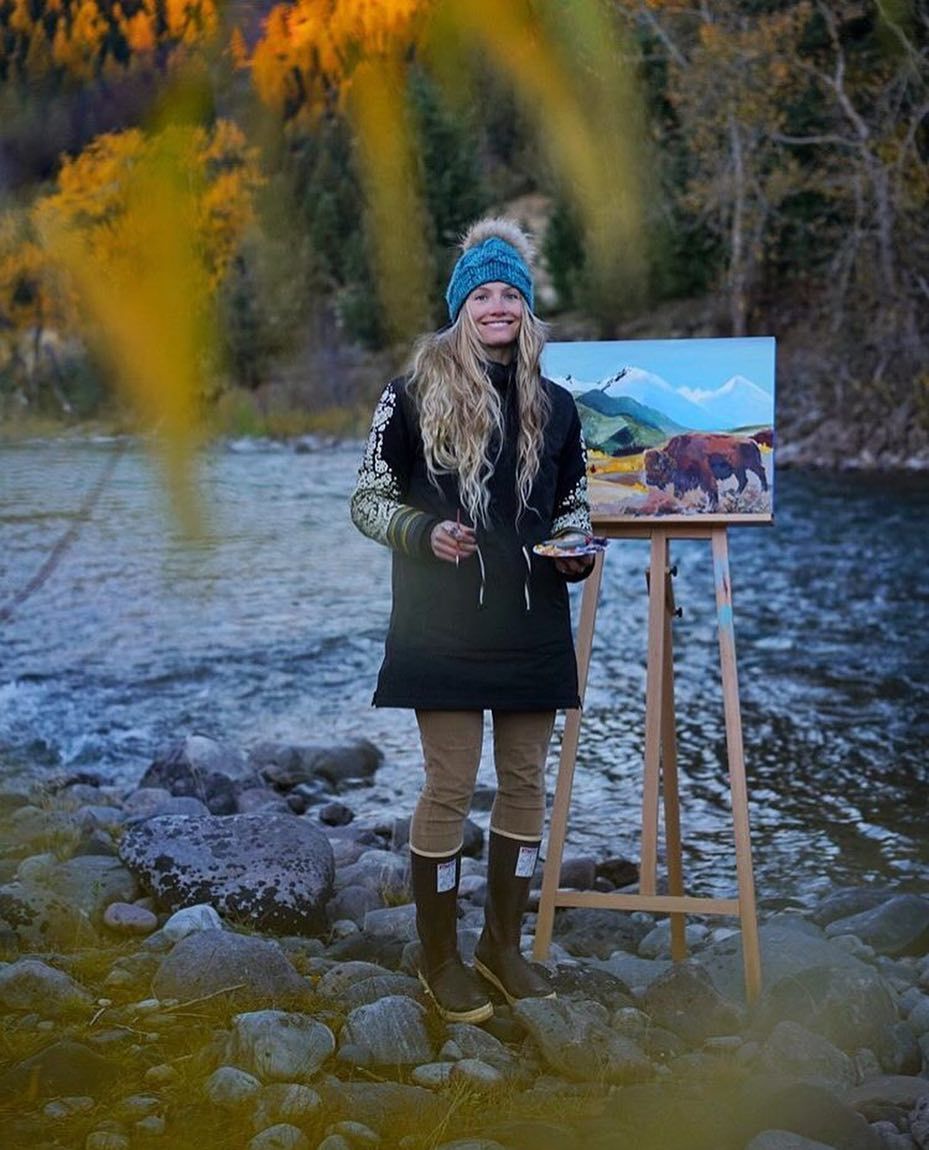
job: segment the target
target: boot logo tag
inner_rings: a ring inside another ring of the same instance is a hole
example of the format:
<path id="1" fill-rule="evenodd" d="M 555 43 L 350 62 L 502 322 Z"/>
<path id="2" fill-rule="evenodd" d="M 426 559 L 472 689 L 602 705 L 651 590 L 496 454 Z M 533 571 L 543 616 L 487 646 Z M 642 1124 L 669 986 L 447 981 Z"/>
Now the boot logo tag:
<path id="1" fill-rule="evenodd" d="M 456 859 L 451 859 L 438 864 L 436 870 L 436 892 L 440 894 L 455 889 L 456 883 Z"/>
<path id="2" fill-rule="evenodd" d="M 533 846 L 520 847 L 515 870 L 515 876 L 523 878 L 531 878 L 534 872 L 535 867 L 538 855 L 538 847 Z"/>

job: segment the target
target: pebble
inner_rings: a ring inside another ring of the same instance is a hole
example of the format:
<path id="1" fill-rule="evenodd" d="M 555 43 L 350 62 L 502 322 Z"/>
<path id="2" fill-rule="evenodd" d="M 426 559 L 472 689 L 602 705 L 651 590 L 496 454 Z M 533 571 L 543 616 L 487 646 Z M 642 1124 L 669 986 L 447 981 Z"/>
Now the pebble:
<path id="1" fill-rule="evenodd" d="M 500 1085 L 504 1080 L 504 1075 L 492 1066 L 478 1059 L 466 1058 L 451 1064 L 450 1082 L 461 1082 L 477 1089 L 491 1089 Z"/>
<path id="2" fill-rule="evenodd" d="M 129 1138 L 122 1134 L 115 1132 L 99 1130 L 88 1134 L 84 1145 L 86 1150 L 128 1150 L 130 1143 Z"/>
<path id="3" fill-rule="evenodd" d="M 353 1150 L 352 1143 L 342 1135 L 338 1133 L 327 1135 L 319 1145 L 317 1150 Z"/>
<path id="4" fill-rule="evenodd" d="M 304 1121 L 319 1112 L 322 1106 L 322 1099 L 316 1091 L 301 1083 L 273 1083 L 262 1087 L 253 1116 L 253 1127 L 259 1131 L 276 1123 Z"/>
<path id="5" fill-rule="evenodd" d="M 243 1105 L 259 1093 L 261 1086 L 260 1080 L 238 1068 L 230 1066 L 221 1066 L 207 1079 L 204 1089 L 208 1098 L 213 1104 L 224 1107 L 237 1107 Z"/>
<path id="6" fill-rule="evenodd" d="M 199 904 L 176 911 L 169 917 L 162 928 L 165 937 L 174 942 L 198 931 L 217 930 L 222 930 L 224 925 L 219 915 L 213 907 L 207 904 Z"/>
<path id="7" fill-rule="evenodd" d="M 255 1135 L 248 1143 L 248 1150 L 309 1150 L 310 1145 L 306 1136 L 298 1127 L 285 1123 L 281 1123 L 270 1127 Z"/>
<path id="8" fill-rule="evenodd" d="M 380 1135 L 365 1124 L 354 1121 L 347 1120 L 338 1122 L 327 1128 L 326 1135 L 334 1134 L 343 1136 L 349 1140 L 355 1150 L 359 1150 L 360 1147 L 370 1147 L 375 1148 L 379 1146 L 381 1142 Z"/>
<path id="9" fill-rule="evenodd" d="M 158 927 L 158 918 L 152 911 L 133 903 L 115 902 L 106 907 L 103 917 L 103 925 L 116 933 L 130 936 L 151 934 Z"/>
<path id="10" fill-rule="evenodd" d="M 152 1114 L 145 1117 L 134 1124 L 133 1129 L 138 1133 L 147 1137 L 160 1137 L 165 1133 L 166 1127 L 166 1119 L 161 1115 Z"/>
<path id="11" fill-rule="evenodd" d="M 332 1031 L 326 1026 L 308 1015 L 274 1010 L 264 1010 L 237 1015 L 233 1020 L 234 1029 L 230 1052 L 235 1063 L 254 1072 L 264 1080 L 281 1081 L 305 1080 L 311 1078 L 335 1051 L 336 1043 Z"/>
<path id="12" fill-rule="evenodd" d="M 453 1061 L 424 1063 L 418 1066 L 412 1071 L 411 1080 L 414 1084 L 429 1089 L 437 1089 L 445 1085 L 449 1082 L 455 1063 Z"/>
<path id="13" fill-rule="evenodd" d="M 70 1117 L 76 1114 L 87 1113 L 93 1110 L 95 1103 L 93 1098 L 88 1096 L 75 1096 L 56 1099 L 46 1104 L 43 1110 L 43 1114 L 50 1119 L 62 1119 Z"/>

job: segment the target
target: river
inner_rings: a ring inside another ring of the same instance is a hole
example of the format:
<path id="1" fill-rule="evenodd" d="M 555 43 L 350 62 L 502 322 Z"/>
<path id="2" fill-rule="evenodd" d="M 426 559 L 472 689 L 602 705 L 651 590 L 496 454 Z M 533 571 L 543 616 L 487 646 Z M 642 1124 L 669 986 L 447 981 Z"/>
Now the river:
<path id="1" fill-rule="evenodd" d="M 369 706 L 389 609 L 389 554 L 354 531 L 346 510 L 361 444 L 344 443 L 302 453 L 276 444 L 241 442 L 214 447 L 201 460 L 200 484 L 208 511 L 209 536 L 192 545 L 180 537 L 148 452 L 135 443 L 121 456 L 97 503 L 50 576 L 0 627 L 0 782 L 90 769 L 126 786 L 138 779 L 162 742 L 195 731 L 248 747 L 261 739 L 318 743 L 365 736 L 386 755 L 373 787 L 356 788 L 344 797 L 361 817 L 409 810 L 421 777 L 415 728 L 411 715 Z M 763 905 L 782 905 L 845 883 L 882 883 L 923 890 L 929 877 L 929 683 L 928 478 L 786 471 L 778 475 L 775 525 L 730 530 L 736 636 L 757 887 Z M 637 856 L 644 707 L 647 543 L 622 540 L 608 552 L 573 798 L 567 853 Z M 732 894 L 735 882 L 709 545 L 691 540 L 675 546 L 675 594 L 685 613 L 674 627 L 686 878 L 691 893 Z M 117 445 L 109 440 L 52 440 L 0 446 L 0 609 L 27 584 L 68 527 Z M 557 745 L 550 760 L 549 787 L 554 788 Z"/>

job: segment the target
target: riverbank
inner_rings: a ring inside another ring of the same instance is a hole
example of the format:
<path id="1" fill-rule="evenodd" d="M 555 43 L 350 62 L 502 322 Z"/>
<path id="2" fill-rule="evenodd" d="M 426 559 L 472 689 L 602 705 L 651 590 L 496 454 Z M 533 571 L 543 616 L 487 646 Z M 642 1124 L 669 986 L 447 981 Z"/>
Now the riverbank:
<path id="1" fill-rule="evenodd" d="M 130 789 L 85 773 L 0 794 L 4 854 L 0 862 L 0 1028 L 5 1146 L 122 1150 L 140 1145 L 358 1150 L 362 1147 L 609 1150 L 625 1144 L 667 1150 L 816 1150 L 925 1150 L 929 1143 L 929 900 L 877 886 L 831 891 L 807 906 L 787 900 L 761 924 L 764 994 L 752 1008 L 744 1000 L 738 932 L 729 920 L 689 920 L 689 961 L 670 963 L 668 925 L 642 913 L 561 910 L 548 963 L 559 998 L 496 1006 L 485 1026 L 445 1025 L 432 1010 L 415 975 L 418 948 L 408 885 L 407 821 L 385 809 L 377 820 L 355 818 L 351 788 L 376 776 L 382 756 L 370 743 L 254 746 L 250 753 L 198 736 L 167 747 Z M 480 930 L 486 878 L 481 830 L 469 824 L 461 890 L 460 941 L 467 958 Z M 584 889 L 627 886 L 636 873 L 627 859 L 566 859 L 561 883 Z"/>

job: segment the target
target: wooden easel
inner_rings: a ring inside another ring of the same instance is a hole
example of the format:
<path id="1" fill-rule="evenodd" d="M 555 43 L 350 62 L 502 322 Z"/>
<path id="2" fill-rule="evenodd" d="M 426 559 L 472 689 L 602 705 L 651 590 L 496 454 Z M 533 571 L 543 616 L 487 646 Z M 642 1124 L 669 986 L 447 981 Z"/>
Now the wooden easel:
<path id="1" fill-rule="evenodd" d="M 576 891 L 558 888 L 580 730 L 581 710 L 570 710 L 566 718 L 533 951 L 535 959 L 544 959 L 549 951 L 556 907 L 586 907 L 657 912 L 670 914 L 672 956 L 676 962 L 686 958 L 685 918 L 687 914 L 736 916 L 740 919 L 747 1000 L 752 1003 L 760 993 L 761 973 L 735 650 L 726 526 L 670 524 L 597 527 L 612 538 L 651 538 L 650 564 L 647 575 L 649 597 L 643 806 L 639 893 Z M 712 549 L 738 890 L 738 898 L 687 897 L 684 892 L 679 805 L 672 639 L 672 619 L 676 612 L 671 581 L 675 570 L 668 565 L 670 539 L 709 539 Z M 584 588 L 577 644 L 580 701 L 584 701 L 604 559 L 600 554 Z M 669 894 L 657 894 L 657 851 L 660 796 L 664 806 Z"/>

